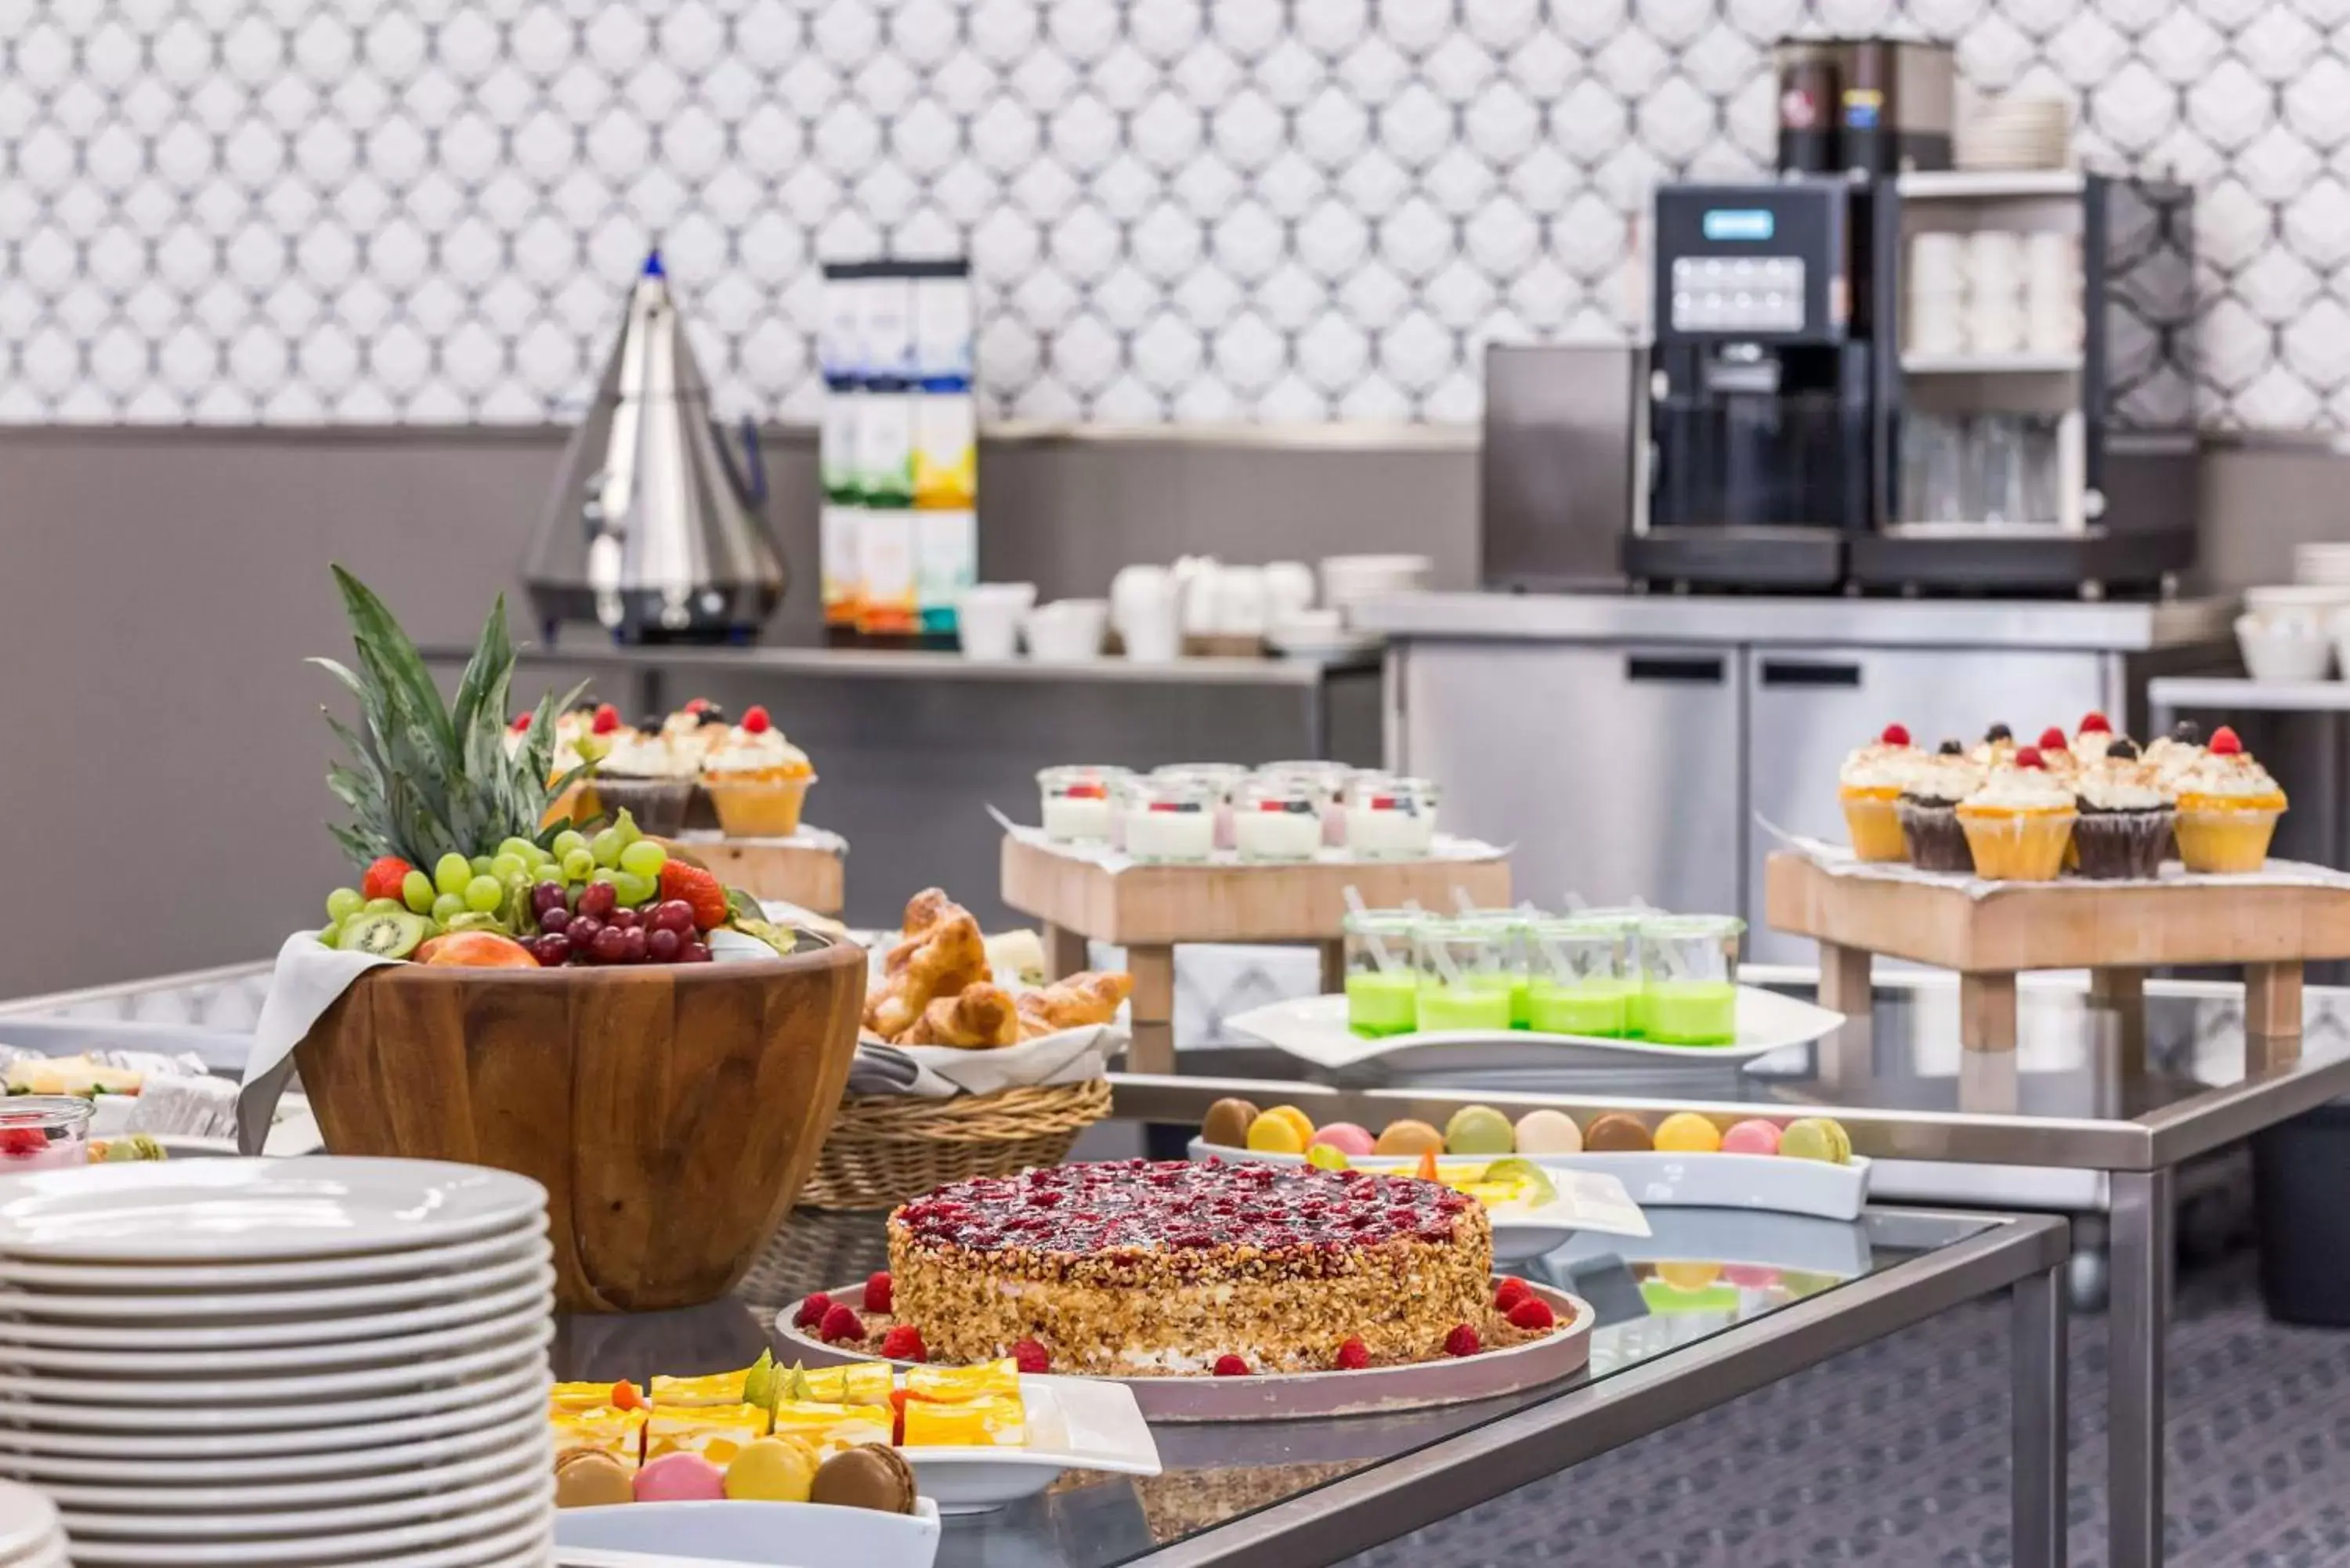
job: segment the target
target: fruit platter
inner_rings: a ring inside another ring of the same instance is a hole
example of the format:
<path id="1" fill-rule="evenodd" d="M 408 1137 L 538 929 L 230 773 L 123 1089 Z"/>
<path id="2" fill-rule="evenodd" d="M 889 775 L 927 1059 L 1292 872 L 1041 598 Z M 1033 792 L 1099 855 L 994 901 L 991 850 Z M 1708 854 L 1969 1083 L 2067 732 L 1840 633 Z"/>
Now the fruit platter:
<path id="1" fill-rule="evenodd" d="M 1678 1111 L 1655 1123 L 1624 1110 L 1597 1113 L 1581 1124 L 1564 1111 L 1542 1107 L 1512 1121 L 1492 1106 L 1471 1105 L 1455 1111 L 1443 1129 L 1409 1117 L 1389 1122 L 1378 1135 L 1349 1122 L 1315 1126 L 1295 1106 L 1263 1108 L 1245 1099 L 1226 1098 L 1212 1105 L 1187 1151 L 1191 1158 L 1413 1173 L 1479 1197 L 1492 1211 L 1498 1257 L 1513 1215 L 1572 1177 L 1609 1177 L 1638 1205 L 1763 1211 L 1851 1222 L 1866 1203 L 1871 1161 L 1853 1154 L 1847 1130 L 1829 1116 L 1723 1117 Z M 1586 1221 L 1572 1228 L 1578 1232 L 1647 1236 Z"/>
<path id="2" fill-rule="evenodd" d="M 358 659 L 317 659 L 356 701 L 357 722 L 327 717 L 345 753 L 327 778 L 347 817 L 331 828 L 358 877 L 327 897 L 328 926 L 286 944 L 246 1079 L 248 1096 L 292 1054 L 329 1152 L 460 1160 L 520 1172 L 549 1189 L 560 1304 L 573 1310 L 650 1310 L 709 1301 L 731 1287 L 778 1224 L 813 1164 L 846 1081 L 864 994 L 863 952 L 764 919 L 755 901 L 727 888 L 679 843 L 640 828 L 635 809 L 653 795 L 585 784 L 588 763 L 557 754 L 566 700 L 548 693 L 519 721 L 505 718 L 515 660 L 502 599 L 493 608 L 452 698 L 442 698 L 413 642 L 371 590 L 337 568 Z"/>
<path id="3" fill-rule="evenodd" d="M 630 1382 L 557 1384 L 550 1399 L 559 1507 L 619 1506 L 648 1501 L 857 1501 L 827 1485 L 827 1467 L 868 1446 L 892 1450 L 908 1469 L 915 1490 L 948 1512 L 984 1511 L 1042 1491 L 1066 1469 L 1151 1476 L 1160 1469 L 1156 1447 L 1131 1393 L 1114 1383 L 1025 1374 L 1014 1357 L 962 1368 L 868 1362 L 829 1366 L 780 1366 L 770 1352 L 748 1368 L 696 1377 L 655 1376 L 642 1388 Z M 886 1302 L 889 1276 L 875 1275 L 858 1294 Z"/>
<path id="4" fill-rule="evenodd" d="M 1055 1167 L 945 1184 L 897 1209 L 889 1219 L 890 1271 L 863 1284 L 808 1296 L 777 1318 L 785 1354 L 814 1365 L 883 1362 L 903 1368 L 1011 1364 L 1024 1375 L 1066 1374 L 1122 1383 L 1152 1421 L 1299 1419 L 1460 1403 L 1541 1385 L 1577 1370 L 1587 1361 L 1592 1310 L 1571 1295 L 1493 1272 L 1493 1225 L 1479 1199 L 1428 1179 L 1315 1167 L 1130 1160 Z"/>

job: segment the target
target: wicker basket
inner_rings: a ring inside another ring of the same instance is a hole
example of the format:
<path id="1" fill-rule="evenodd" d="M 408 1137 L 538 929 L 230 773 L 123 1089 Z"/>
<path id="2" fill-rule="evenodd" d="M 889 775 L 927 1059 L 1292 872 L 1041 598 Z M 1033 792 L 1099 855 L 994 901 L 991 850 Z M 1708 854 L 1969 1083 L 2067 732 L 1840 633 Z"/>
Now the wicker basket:
<path id="1" fill-rule="evenodd" d="M 1112 1096 L 1107 1080 L 1094 1079 L 1068 1085 L 1014 1087 L 985 1095 L 933 1099 L 902 1096 L 853 1096 L 846 1097 L 822 1148 L 815 1171 L 797 1195 L 800 1205 L 827 1210 L 888 1209 L 946 1182 L 982 1176 L 1008 1175 L 1030 1167 L 1055 1164 L 1065 1158 L 1078 1134 L 1108 1114 Z"/>

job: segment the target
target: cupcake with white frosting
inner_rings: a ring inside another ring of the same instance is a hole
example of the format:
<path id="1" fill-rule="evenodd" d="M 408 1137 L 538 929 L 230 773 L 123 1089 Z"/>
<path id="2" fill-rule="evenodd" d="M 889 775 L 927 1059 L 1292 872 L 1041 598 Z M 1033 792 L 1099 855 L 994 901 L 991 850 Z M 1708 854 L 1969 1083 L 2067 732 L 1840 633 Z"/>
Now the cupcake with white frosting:
<path id="1" fill-rule="evenodd" d="M 682 830 L 695 777 L 691 767 L 655 726 L 641 728 L 624 727 L 605 733 L 610 742 L 595 764 L 592 779 L 598 802 L 605 813 L 615 815 L 625 809 L 644 833 L 672 837 Z"/>
<path id="2" fill-rule="evenodd" d="M 788 837 L 798 831 L 806 794 L 816 778 L 807 755 L 785 738 L 764 707 L 754 705 L 745 711 L 741 721 L 710 746 L 699 763 L 702 784 L 711 794 L 723 830 L 733 837 Z"/>
<path id="3" fill-rule="evenodd" d="M 2081 719 L 2069 746 L 2074 755 L 2085 767 L 2100 760 L 2116 737 L 2110 722 L 2103 712 L 2093 711 Z"/>
<path id="4" fill-rule="evenodd" d="M 1903 770 L 1897 812 L 1911 863 L 1925 870 L 1972 874 L 1975 865 L 1956 810 L 1959 805 L 1983 784 L 1986 770 L 1969 757 L 1960 741 L 1945 740 L 1934 753 L 1918 753 Z"/>
<path id="5" fill-rule="evenodd" d="M 2084 766 L 2073 782 L 2077 814 L 2072 835 L 2081 877 L 2096 879 L 2150 878 L 2157 877 L 2170 843 L 2176 813 L 2170 794 L 2161 784 L 2155 768 L 2126 737 L 2109 737 L 2097 760 Z"/>
<path id="6" fill-rule="evenodd" d="M 2288 806 L 2285 794 L 2266 770 L 2245 751 L 2233 730 L 2224 726 L 2215 732 L 2204 754 L 2175 778 L 2178 810 L 2176 836 L 2182 862 L 2189 872 L 2247 873 L 2262 869 L 2276 824 Z"/>
<path id="7" fill-rule="evenodd" d="M 1876 742 L 1859 748 L 1848 755 L 1839 770 L 1838 794 L 1856 857 L 1862 861 L 1898 862 L 1908 857 L 1898 810 L 1905 769 L 1918 755 L 1907 730 L 1898 723 L 1887 725 Z"/>
<path id="8" fill-rule="evenodd" d="M 1956 807 L 1968 842 L 1977 875 L 1992 878 L 2025 881 L 2054 880 L 2062 867 L 2077 815 L 2074 792 L 2048 772 L 2035 747 L 2016 750 L 2012 765 L 1991 770 L 1983 784 Z"/>

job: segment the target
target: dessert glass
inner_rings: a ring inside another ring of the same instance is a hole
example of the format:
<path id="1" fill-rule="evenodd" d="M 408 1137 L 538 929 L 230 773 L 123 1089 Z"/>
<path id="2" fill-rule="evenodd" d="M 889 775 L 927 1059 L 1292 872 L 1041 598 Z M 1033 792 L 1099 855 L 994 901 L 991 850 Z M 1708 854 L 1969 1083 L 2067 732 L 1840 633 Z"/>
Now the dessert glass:
<path id="1" fill-rule="evenodd" d="M 1259 777 L 1243 781 L 1232 807 L 1233 844 L 1243 860 L 1261 862 L 1295 862 L 1312 859 L 1323 846 L 1322 798 L 1318 785 L 1296 777 Z"/>
<path id="2" fill-rule="evenodd" d="M 1530 963 L 1526 937 L 1529 914 L 1519 909 L 1463 910 L 1456 919 L 1459 923 L 1483 926 L 1494 946 L 1500 961 L 1502 980 L 1510 994 L 1510 1026 L 1521 1030 L 1530 1027 Z"/>
<path id="3" fill-rule="evenodd" d="M 1216 792 L 1214 786 L 1198 779 L 1151 777 L 1129 777 L 1122 782 L 1119 797 L 1124 806 L 1124 852 L 1136 862 L 1159 864 L 1203 863 L 1211 858 L 1215 847 Z"/>
<path id="4" fill-rule="evenodd" d="M 1303 780 L 1315 792 L 1320 809 L 1324 846 L 1330 847 L 1343 846 L 1347 840 L 1343 797 L 1346 785 L 1359 771 L 1347 764 L 1325 761 L 1295 761 L 1270 763 L 1258 770 L 1257 777 Z"/>
<path id="5" fill-rule="evenodd" d="M 1348 914 L 1343 921 L 1348 1024 L 1358 1035 L 1379 1036 L 1411 1033 L 1418 1025 L 1416 996 L 1419 978 L 1413 966 L 1412 940 L 1414 928 L 1425 916 L 1404 910 L 1366 910 Z"/>
<path id="6" fill-rule="evenodd" d="M 1641 1018 L 1646 1037 L 1662 1044 L 1715 1045 L 1731 1044 L 1736 1036 L 1736 985 L 1740 944 L 1746 922 L 1730 916 L 1667 916 L 1645 919 L 1638 927 L 1638 943 L 1645 981 Z"/>
<path id="7" fill-rule="evenodd" d="M 95 1109 L 89 1100 L 66 1096 L 18 1096 L 0 1099 L 0 1178 L 51 1168 L 73 1168 L 86 1164 L 88 1127 Z"/>
<path id="8" fill-rule="evenodd" d="M 1238 789 L 1250 778 L 1250 770 L 1238 764 L 1191 763 L 1163 765 L 1152 771 L 1150 777 L 1200 783 L 1211 789 L 1215 804 L 1215 848 L 1231 849 L 1237 847 L 1234 834 L 1234 810 Z"/>
<path id="9" fill-rule="evenodd" d="M 1132 775 L 1125 768 L 1088 765 L 1066 765 L 1045 768 L 1036 774 L 1041 796 L 1041 822 L 1047 839 L 1061 843 L 1105 844 L 1110 841 L 1114 796 L 1119 784 Z"/>
<path id="10" fill-rule="evenodd" d="M 1510 1028 L 1511 982 L 1504 950 L 1490 922 L 1471 919 L 1427 919 L 1420 921 L 1413 929 L 1414 965 L 1419 977 L 1415 1003 L 1420 1031 L 1456 1030 L 1504 1031 Z"/>
<path id="11" fill-rule="evenodd" d="M 1529 964 L 1528 1027 L 1542 1033 L 1617 1038 L 1633 1033 L 1635 1007 L 1641 991 L 1632 928 L 1620 919 L 1585 916 L 1530 919 L 1523 932 Z"/>
<path id="12" fill-rule="evenodd" d="M 1380 774 L 1356 775 L 1345 787 L 1346 842 L 1356 855 L 1369 859 L 1406 859 L 1425 857 L 1432 847 L 1440 792 L 1437 784 L 1426 779 Z"/>

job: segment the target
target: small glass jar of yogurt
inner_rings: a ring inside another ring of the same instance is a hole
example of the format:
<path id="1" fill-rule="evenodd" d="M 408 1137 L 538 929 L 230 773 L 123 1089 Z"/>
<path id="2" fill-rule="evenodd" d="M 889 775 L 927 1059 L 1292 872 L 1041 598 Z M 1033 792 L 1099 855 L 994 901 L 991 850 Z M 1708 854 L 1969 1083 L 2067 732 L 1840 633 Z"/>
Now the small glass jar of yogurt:
<path id="1" fill-rule="evenodd" d="M 1632 1034 L 1640 991 L 1634 940 L 1635 927 L 1625 919 L 1602 916 L 1543 917 L 1529 921 L 1524 929 L 1529 966 L 1528 1027 L 1540 1033 L 1616 1038 Z"/>
<path id="2" fill-rule="evenodd" d="M 1511 1027 L 1511 979 L 1503 946 L 1490 922 L 1474 919 L 1430 918 L 1413 927 L 1414 966 L 1419 979 L 1416 994 L 1417 1028 L 1423 1032 L 1457 1030 L 1505 1031 Z"/>
<path id="3" fill-rule="evenodd" d="M 1417 1028 L 1416 997 L 1419 981 L 1414 964 L 1413 930 L 1425 915 L 1400 909 L 1351 911 L 1343 920 L 1348 1024 L 1354 1033 L 1373 1037 L 1407 1033 Z"/>
<path id="4" fill-rule="evenodd" d="M 1642 1006 L 1645 1036 L 1654 1042 L 1692 1045 L 1726 1045 L 1736 1038 L 1736 988 L 1740 947 L 1746 922 L 1733 916 L 1654 915 L 1640 921 L 1638 937 L 1645 983 Z"/>
<path id="5" fill-rule="evenodd" d="M 1158 864 L 1201 863 L 1211 858 L 1215 848 L 1216 793 L 1213 785 L 1192 778 L 1131 777 L 1123 784 L 1125 854 L 1138 862 Z"/>
<path id="6" fill-rule="evenodd" d="M 1191 763 L 1164 765 L 1151 771 L 1151 778 L 1198 782 L 1209 787 L 1215 804 L 1215 846 L 1220 849 L 1232 849 L 1237 846 L 1234 832 L 1234 811 L 1239 791 L 1251 775 L 1251 770 L 1232 763 Z"/>
<path id="7" fill-rule="evenodd" d="M 1243 860 L 1261 862 L 1294 862 L 1312 859 L 1323 846 L 1322 798 L 1319 787 L 1311 781 L 1294 777 L 1253 777 L 1242 784 L 1233 810 L 1233 843 Z"/>
<path id="8" fill-rule="evenodd" d="M 1439 785 L 1426 779 L 1380 774 L 1357 775 L 1346 787 L 1345 803 L 1347 846 L 1358 857 L 1372 859 L 1423 858 L 1432 849 L 1440 794 Z"/>
<path id="9" fill-rule="evenodd" d="M 46 1169 L 76 1168 L 87 1163 L 87 1144 L 93 1106 L 89 1100 L 66 1096 L 21 1096 L 0 1098 L 0 1178 Z"/>
<path id="10" fill-rule="evenodd" d="M 1361 771 L 1347 764 L 1326 761 L 1294 760 L 1265 764 L 1257 770 L 1257 777 L 1303 781 L 1315 792 L 1321 814 L 1324 846 L 1340 847 L 1346 844 L 1346 821 L 1342 796 L 1347 782 Z"/>
<path id="11" fill-rule="evenodd" d="M 1041 823 L 1047 838 L 1055 842 L 1076 844 L 1106 844 L 1110 841 L 1113 797 L 1120 783 L 1132 775 L 1128 769 L 1096 765 L 1065 765 L 1042 769 L 1037 776 L 1041 797 Z"/>

